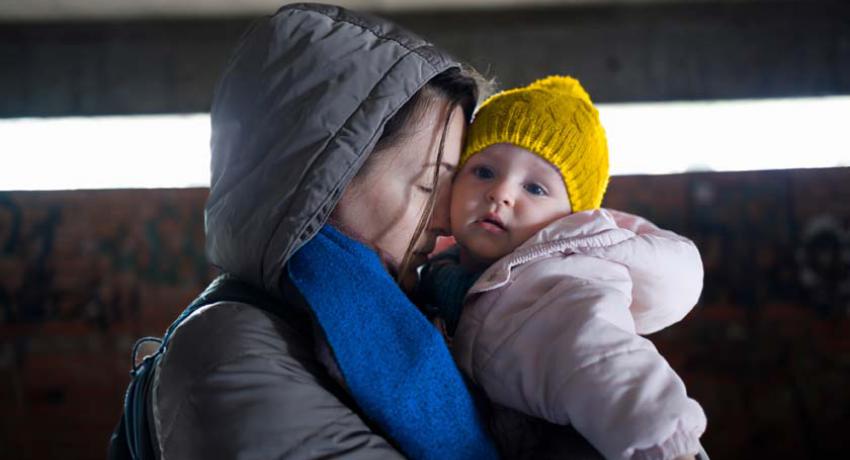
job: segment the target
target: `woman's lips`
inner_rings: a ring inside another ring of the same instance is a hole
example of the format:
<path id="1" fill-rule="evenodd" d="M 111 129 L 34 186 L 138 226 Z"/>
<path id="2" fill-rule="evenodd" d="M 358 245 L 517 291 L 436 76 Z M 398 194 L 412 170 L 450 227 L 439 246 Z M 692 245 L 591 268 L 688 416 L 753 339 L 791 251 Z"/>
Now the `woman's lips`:
<path id="1" fill-rule="evenodd" d="M 413 262 L 419 265 L 424 264 L 429 258 L 431 254 L 434 250 L 433 246 L 431 246 L 430 250 L 422 250 L 413 252 Z"/>

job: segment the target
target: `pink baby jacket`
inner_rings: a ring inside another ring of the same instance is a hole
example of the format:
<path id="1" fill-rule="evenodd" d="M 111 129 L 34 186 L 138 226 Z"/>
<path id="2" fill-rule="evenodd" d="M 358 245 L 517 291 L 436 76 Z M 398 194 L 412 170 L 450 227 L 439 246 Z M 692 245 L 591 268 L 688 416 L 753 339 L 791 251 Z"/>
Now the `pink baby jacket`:
<path id="1" fill-rule="evenodd" d="M 706 428 L 706 418 L 701 406 L 687 395 L 684 384 L 649 340 L 639 335 L 653 333 L 681 320 L 696 304 L 702 288 L 703 270 L 699 252 L 691 241 L 631 214 L 604 209 L 571 214 L 554 222 L 487 269 L 469 290 L 452 347 L 459 366 L 497 403 L 557 424 L 571 424 L 608 459 L 658 458 L 667 459 L 699 451 L 699 438 Z"/>

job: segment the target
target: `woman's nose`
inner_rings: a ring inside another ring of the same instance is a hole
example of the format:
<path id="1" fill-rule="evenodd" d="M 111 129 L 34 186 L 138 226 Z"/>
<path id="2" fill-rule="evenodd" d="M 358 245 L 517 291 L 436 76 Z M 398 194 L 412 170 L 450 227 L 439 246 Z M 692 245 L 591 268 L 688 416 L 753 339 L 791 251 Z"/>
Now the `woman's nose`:
<path id="1" fill-rule="evenodd" d="M 488 198 L 492 201 L 505 206 L 513 206 L 515 199 L 514 194 L 511 189 L 510 185 L 505 182 L 497 182 L 488 190 Z"/>
<path id="2" fill-rule="evenodd" d="M 450 185 L 446 184 L 447 185 L 439 187 L 429 226 L 430 230 L 439 236 L 446 236 L 451 233 L 450 218 L 450 213 L 451 191 Z"/>

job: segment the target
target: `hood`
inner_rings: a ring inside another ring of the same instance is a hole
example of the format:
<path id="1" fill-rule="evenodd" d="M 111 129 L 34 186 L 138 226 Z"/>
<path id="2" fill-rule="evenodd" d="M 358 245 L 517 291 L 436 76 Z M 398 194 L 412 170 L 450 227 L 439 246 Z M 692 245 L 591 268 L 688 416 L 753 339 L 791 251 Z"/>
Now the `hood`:
<path id="1" fill-rule="evenodd" d="M 210 193 L 205 210 L 206 251 L 209 261 L 222 269 L 279 297 L 281 272 L 286 261 L 323 226 L 344 190 L 372 150 L 389 118 L 434 76 L 459 64 L 429 43 L 391 23 L 375 17 L 327 5 L 295 4 L 282 7 L 275 15 L 256 21 L 241 39 L 220 79 L 212 102 L 211 173 Z"/>

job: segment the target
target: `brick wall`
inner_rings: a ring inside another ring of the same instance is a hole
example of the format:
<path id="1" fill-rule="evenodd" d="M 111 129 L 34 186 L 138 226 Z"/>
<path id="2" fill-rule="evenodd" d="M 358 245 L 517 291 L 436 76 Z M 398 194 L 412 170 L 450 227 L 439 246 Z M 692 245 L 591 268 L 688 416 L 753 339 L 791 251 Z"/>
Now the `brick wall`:
<path id="1" fill-rule="evenodd" d="M 850 446 L 842 430 L 850 425 L 850 394 L 845 391 L 850 374 L 850 168 L 832 169 L 621 177 L 613 178 L 605 206 L 636 212 L 696 240 L 706 265 L 706 286 L 700 305 L 680 325 L 651 336 L 706 410 L 710 421 L 704 444 L 715 458 L 774 457 L 779 458 L 836 457 Z M 135 337 L 159 334 L 213 275 L 203 256 L 203 205 L 206 189 L 48 192 L 0 192 L 0 413 L 0 449 L 6 458 L 104 458 L 107 437 L 118 416 L 130 366 L 129 349 Z"/>
<path id="2" fill-rule="evenodd" d="M 203 205 L 207 191 L 199 190 L 150 190 L 0 193 L 0 381 L 0 445 L 4 458 L 104 458 L 107 436 L 117 420 L 130 366 L 130 348 L 136 337 L 161 334 L 182 306 L 192 299 L 212 276 L 203 256 Z"/>
<path id="3" fill-rule="evenodd" d="M 850 168 L 615 178 L 604 205 L 637 212 L 694 239 L 701 251 L 706 269 L 705 288 L 699 306 L 679 325 L 651 337 L 685 381 L 691 394 L 702 403 L 710 420 L 704 442 L 713 458 L 839 458 L 850 446 L 844 431 L 850 424 L 850 394 L 845 389 L 850 382 Z"/>

